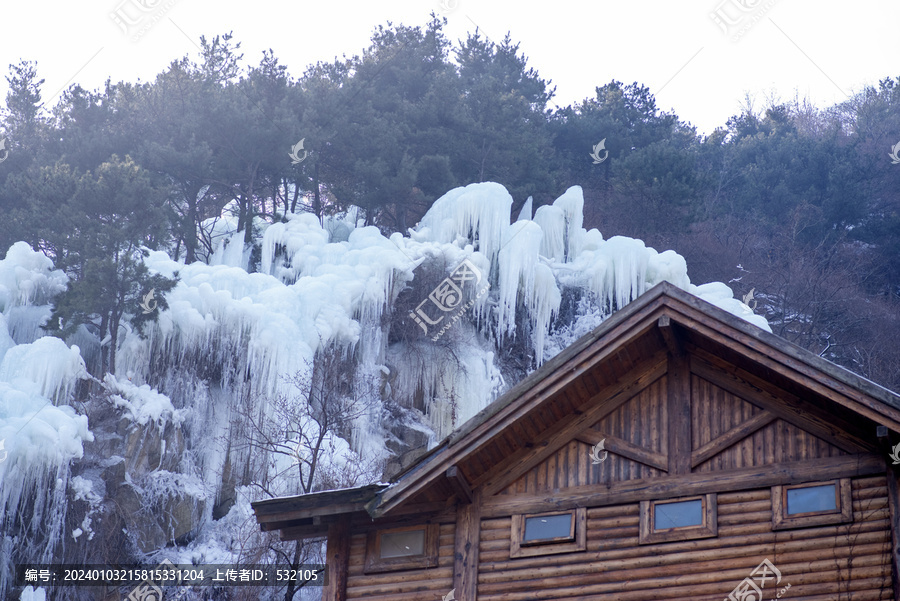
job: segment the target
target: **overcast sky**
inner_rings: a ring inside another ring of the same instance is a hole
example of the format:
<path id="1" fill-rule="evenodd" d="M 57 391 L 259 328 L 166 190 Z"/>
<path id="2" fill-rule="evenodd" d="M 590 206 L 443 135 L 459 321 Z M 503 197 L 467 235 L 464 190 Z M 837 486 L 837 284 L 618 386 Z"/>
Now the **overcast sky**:
<path id="1" fill-rule="evenodd" d="M 270 48 L 295 78 L 311 63 L 361 52 L 377 24 L 425 25 L 432 11 L 448 17 L 447 36 L 454 42 L 477 28 L 496 42 L 509 32 L 534 68 L 557 87 L 554 103 L 561 107 L 594 95 L 594 88 L 613 80 L 648 85 L 662 110 L 672 110 L 707 134 L 740 110 L 747 92 L 756 97 L 759 108 L 772 96 L 787 100 L 807 97 L 822 108 L 884 78 L 900 76 L 897 26 L 900 22 L 900 3 L 895 0 L 828 1 L 792 0 L 686 0 L 517 2 L 494 0 L 430 0 L 382 2 L 238 0 L 90 0 L 83 2 L 52 0 L 6 0 L 1 9 L 0 57 L 6 75 L 9 64 L 24 59 L 37 61 L 46 105 L 56 104 L 60 92 L 75 82 L 94 90 L 106 80 L 149 81 L 174 60 L 186 55 L 197 58 L 199 38 L 233 31 L 244 55 L 244 66 L 258 63 L 263 50 Z M 0 98 L 5 98 L 8 83 L 0 80 Z"/>

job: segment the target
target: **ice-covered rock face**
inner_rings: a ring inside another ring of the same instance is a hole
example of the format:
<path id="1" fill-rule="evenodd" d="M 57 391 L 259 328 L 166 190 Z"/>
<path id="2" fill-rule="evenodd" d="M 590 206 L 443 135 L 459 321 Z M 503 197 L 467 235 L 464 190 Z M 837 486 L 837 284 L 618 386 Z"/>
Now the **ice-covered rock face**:
<path id="1" fill-rule="evenodd" d="M 52 297 L 66 289 L 67 278 L 61 271 L 53 270 L 52 262 L 44 255 L 34 251 L 23 241 L 10 247 L 5 259 L 0 260 L 0 596 L 6 589 L 10 574 L 8 565 L 16 540 L 40 534 L 45 537 L 44 551 L 34 550 L 29 559 L 51 563 L 54 558 L 50 553 L 63 534 L 63 520 L 65 516 L 66 488 L 71 461 L 84 455 L 83 443 L 93 440 L 86 417 L 70 406 L 76 382 L 87 375 L 78 346 L 68 346 L 60 339 L 43 336 L 40 327 L 49 316 Z"/>
<path id="2" fill-rule="evenodd" d="M 116 418 L 128 424 L 127 441 L 142 435 L 160 463 L 136 462 L 159 473 L 127 474 L 131 486 L 180 502 L 194 498 L 185 519 L 211 524 L 213 500 L 247 490 L 235 473 L 271 478 L 271 494 L 297 494 L 302 486 L 290 459 L 227 442 L 246 438 L 248 420 L 271 423 L 276 443 L 297 447 L 300 440 L 279 420 L 285 407 L 294 409 L 305 436 L 319 435 L 310 397 L 314 382 L 340 402 L 359 403 L 348 427 L 324 436 L 321 461 L 328 474 L 423 443 L 431 447 L 520 379 L 649 288 L 664 280 L 768 330 L 768 324 L 737 299 L 725 284 L 692 285 L 684 259 L 672 251 L 659 253 L 639 240 L 615 236 L 605 240 L 598 230 L 582 228 L 582 188 L 573 186 L 549 206 L 525 207 L 511 223 L 512 197 L 499 183 L 482 183 L 456 188 L 437 200 L 415 229 L 385 237 L 375 227 L 362 227 L 356 211 L 321 222 L 310 214 L 289 215 L 284 223 L 254 223 L 257 249 L 245 246 L 235 219 L 227 215 L 204 224 L 214 246 L 207 260 L 184 266 L 160 251 L 145 258 L 150 270 L 180 279 L 145 339 L 128 330 L 120 336 L 116 375 L 103 377 Z M 67 278 L 43 255 L 18 242 L 0 263 L 0 439 L 6 444 L 0 455 L 0 524 L 11 517 L 22 499 L 40 490 L 42 512 L 64 503 L 69 464 L 92 438 L 86 418 L 69 406 L 77 378 L 87 375 L 78 347 L 96 349 L 99 342 L 84 328 L 68 343 L 40 336 L 53 296 L 65 289 Z M 324 369 L 326 354 L 339 354 L 341 369 Z M 166 525 L 180 532 L 202 530 L 202 524 Z M 258 257 L 259 272 L 248 273 L 252 255 Z M 185 448 L 178 466 L 171 450 Z M 3 538 L 0 555 L 14 543 Z M 244 498 L 233 511 L 248 511 Z M 296 462 L 311 459 L 299 452 Z M 109 435 L 101 447 L 110 451 Z"/>

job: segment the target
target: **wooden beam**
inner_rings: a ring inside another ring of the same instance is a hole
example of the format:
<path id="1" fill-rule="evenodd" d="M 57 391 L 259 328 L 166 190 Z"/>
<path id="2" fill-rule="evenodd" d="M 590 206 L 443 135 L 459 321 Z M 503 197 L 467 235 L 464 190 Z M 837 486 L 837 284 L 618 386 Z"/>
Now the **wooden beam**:
<path id="1" fill-rule="evenodd" d="M 790 393 L 779 389 L 776 396 L 769 385 L 758 378 L 735 367 L 726 370 L 712 364 L 694 354 L 691 358 L 691 368 L 694 373 L 729 392 L 812 434 L 849 453 L 872 452 L 872 445 L 851 434 L 855 427 Z"/>
<path id="2" fill-rule="evenodd" d="M 891 564 L 893 599 L 900 599 L 900 483 L 898 483 L 898 477 L 888 460 L 884 458 L 885 466 L 885 475 L 887 483 L 888 499 L 890 514 L 891 539 L 892 543 L 891 548 Z"/>
<path id="3" fill-rule="evenodd" d="M 518 514 L 570 509 L 577 507 L 596 507 L 638 502 L 642 500 L 664 499 L 719 492 L 757 489 L 783 484 L 795 484 L 840 478 L 849 478 L 884 473 L 884 459 L 870 453 L 757 466 L 732 470 L 694 473 L 678 476 L 623 481 L 568 488 L 558 492 L 540 494 L 500 495 L 484 499 L 481 518 L 487 519 Z"/>
<path id="4" fill-rule="evenodd" d="M 693 468 L 702 463 L 743 439 L 776 420 L 777 416 L 767 411 L 763 411 L 731 429 L 727 432 L 717 437 L 691 453 L 691 467 Z"/>
<path id="5" fill-rule="evenodd" d="M 292 520 L 287 520 L 273 521 L 261 523 L 259 525 L 261 531 L 272 531 L 290 527 L 300 527 L 312 525 L 314 524 L 313 518 L 302 518 L 304 519 Z"/>
<path id="6" fill-rule="evenodd" d="M 459 500 L 464 503 L 472 503 L 473 497 L 473 492 L 465 477 L 460 471 L 458 466 L 454 465 L 447 469 L 446 475 L 447 479 Z"/>
<path id="7" fill-rule="evenodd" d="M 326 554 L 326 562 L 328 573 L 328 584 L 323 587 L 322 601 L 347 601 L 347 582 L 350 551 L 350 541 L 349 520 L 342 520 L 329 525 L 328 532 Z"/>
<path id="8" fill-rule="evenodd" d="M 589 428 L 576 435 L 575 439 L 592 446 L 605 439 L 604 449 L 612 453 L 627 458 L 665 472 L 668 468 L 668 460 L 666 456 L 635 445 L 618 437 L 601 433 L 589 427 Z"/>
<path id="9" fill-rule="evenodd" d="M 282 511 L 277 513 L 269 513 L 260 515 L 257 511 L 256 519 L 259 524 L 270 522 L 290 521 L 324 515 L 342 514 L 365 510 L 365 505 L 359 501 L 354 503 L 338 504 L 326 507 L 312 507 L 303 509 Z"/>
<path id="10" fill-rule="evenodd" d="M 670 353 L 668 360 L 667 390 L 668 452 L 668 474 L 673 475 L 682 475 L 690 473 L 691 469 L 692 424 L 691 415 L 691 374 L 688 359 L 685 355 L 674 355 Z"/>
<path id="11" fill-rule="evenodd" d="M 658 318 L 657 323 L 659 330 L 668 349 L 672 355 L 681 357 L 685 355 L 685 351 L 683 346 L 680 341 L 676 331 L 676 327 L 672 321 L 669 315 L 663 315 Z"/>
<path id="12" fill-rule="evenodd" d="M 279 534 L 282 541 L 296 540 L 300 540 L 325 536 L 328 534 L 329 524 L 323 524 L 321 525 L 305 525 L 282 527 Z"/>
<path id="13" fill-rule="evenodd" d="M 612 412 L 662 376 L 666 369 L 665 360 L 644 369 L 631 372 L 631 377 L 619 381 L 605 389 L 580 406 L 578 412 L 569 415 L 541 433 L 542 440 L 536 441 L 530 448 L 525 448 L 501 462 L 489 473 L 490 478 L 480 482 L 476 480 L 475 487 L 482 486 L 485 497 L 492 496 L 522 474 L 531 469 L 559 450 L 564 445 L 569 443 L 577 434 Z"/>
<path id="14" fill-rule="evenodd" d="M 346 505 L 356 503 L 365 503 L 369 501 L 379 492 L 388 486 L 384 484 L 375 484 L 355 488 L 309 493 L 301 495 L 268 499 L 254 502 L 251 505 L 256 515 L 279 514 L 283 512 L 321 507 L 329 507 L 335 505 Z"/>
<path id="15" fill-rule="evenodd" d="M 455 591 L 454 598 L 461 600 L 477 600 L 477 589 L 481 516 L 481 498 L 478 494 L 474 500 L 458 510 L 454 544 L 454 558 L 453 587 Z"/>

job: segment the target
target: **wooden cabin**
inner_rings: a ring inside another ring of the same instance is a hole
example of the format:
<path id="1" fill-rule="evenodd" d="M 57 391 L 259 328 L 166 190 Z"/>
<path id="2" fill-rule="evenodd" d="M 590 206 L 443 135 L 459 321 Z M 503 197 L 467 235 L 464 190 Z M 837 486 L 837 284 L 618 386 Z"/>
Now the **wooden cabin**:
<path id="1" fill-rule="evenodd" d="M 278 530 L 284 540 L 327 536 L 328 581 L 323 601 L 476 601 L 654 601 L 669 599 L 756 601 L 782 598 L 794 601 L 900 599 L 898 556 L 900 501 L 891 445 L 900 442 L 900 396 L 664 282 L 623 308 L 459 428 L 389 483 L 253 503 L 262 530 Z"/>

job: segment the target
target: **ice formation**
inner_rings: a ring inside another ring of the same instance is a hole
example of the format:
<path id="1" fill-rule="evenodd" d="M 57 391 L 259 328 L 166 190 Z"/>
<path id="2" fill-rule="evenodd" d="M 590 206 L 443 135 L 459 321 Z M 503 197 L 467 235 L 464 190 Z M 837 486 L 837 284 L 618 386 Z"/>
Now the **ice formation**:
<path id="1" fill-rule="evenodd" d="M 46 601 L 46 592 L 44 588 L 40 587 L 36 588 L 29 586 L 22 591 L 19 601 Z"/>
<path id="2" fill-rule="evenodd" d="M 452 243 L 462 239 L 474 243 L 477 250 L 492 260 L 500 248 L 503 231 L 509 227 L 512 198 L 502 185 L 489 182 L 454 189 L 437 199 L 421 221 L 414 238 L 442 243 Z"/>
<path id="3" fill-rule="evenodd" d="M 361 401 L 366 410 L 353 415 L 350 431 L 329 432 L 322 438 L 322 485 L 365 462 L 405 447 L 397 424 L 422 435 L 430 447 L 478 412 L 521 377 L 651 287 L 665 280 L 767 330 L 769 324 L 737 299 L 725 284 L 692 285 L 684 259 L 672 251 L 658 252 L 638 240 L 616 236 L 605 241 L 599 231 L 582 228 L 583 195 L 579 186 L 570 188 L 552 204 L 533 210 L 530 200 L 511 224 L 512 197 L 499 183 L 481 183 L 455 189 L 437 199 L 415 229 L 386 237 L 373 227 L 362 227 L 355 212 L 320 220 L 311 214 L 288 214 L 283 223 L 254 222 L 256 248 L 246 245 L 228 206 L 221 217 L 202 224 L 212 249 L 205 260 L 186 265 L 157 250 L 144 260 L 151 271 L 179 279 L 145 338 L 129 330 L 120 337 L 116 373 L 102 379 L 116 412 L 147 435 L 154 428 L 166 452 L 164 432 L 177 430 L 188 446 L 179 465 L 156 466 L 134 484 L 148 501 L 182 493 L 201 503 L 219 497 L 226 472 L 261 474 L 270 479 L 269 494 L 297 494 L 302 484 L 297 467 L 312 459 L 303 437 L 316 439 L 321 432 L 316 413 L 322 401 L 311 396 L 312 384 L 324 375 L 322 357 L 335 352 L 348 368 L 324 383 L 342 402 Z M 0 520 L 8 520 L 29 495 L 43 494 L 37 522 L 65 501 L 66 491 L 96 504 L 90 480 L 74 478 L 67 487 L 69 463 L 83 453 L 82 441 L 93 440 L 86 418 L 69 406 L 76 382 L 94 362 L 99 341 L 84 329 L 67 342 L 40 336 L 53 296 L 66 288 L 66 277 L 43 255 L 18 242 L 0 263 L 0 436 L 9 458 L 0 464 Z M 237 481 L 233 513 L 215 522 L 207 502 L 202 527 L 184 558 L 221 561 L 228 545 L 221 525 L 249 512 L 248 500 L 260 491 Z M 273 424 L 267 432 L 279 452 L 250 452 L 235 427 L 241 421 Z M 463 260 L 480 272 L 486 294 L 476 297 L 467 280 L 450 280 Z M 97 526 L 90 513 L 69 538 L 91 537 Z M 562 321 L 559 312 L 564 293 L 575 297 L 574 312 Z M 524 367 L 504 364 L 504 350 L 515 344 Z M 0 556 L 10 557 L 15 541 L 7 536 L 0 540 Z M 10 573 L 0 565 L 0 591 Z M 411 320 L 419 309 L 431 321 Z M 426 286 L 424 273 L 438 274 Z"/>
<path id="4" fill-rule="evenodd" d="M 146 424 L 151 421 L 161 427 L 169 421 L 179 426 L 185 419 L 185 410 L 176 410 L 168 397 L 151 388 L 146 384 L 137 386 L 128 380 L 119 380 L 111 374 L 107 374 L 104 380 L 107 389 L 111 394 L 111 398 L 115 406 L 124 410 L 128 419 L 142 425 Z"/>
<path id="5" fill-rule="evenodd" d="M 0 260 L 0 447 L 0 591 L 6 591 L 12 567 L 9 563 L 18 540 L 43 532 L 47 543 L 43 552 L 37 549 L 30 559 L 48 564 L 54 559 L 48 552 L 63 535 L 67 484 L 71 460 L 84 456 L 83 442 L 94 440 L 86 418 L 70 406 L 77 380 L 88 376 L 77 346 L 68 347 L 62 340 L 50 337 L 37 337 L 40 325 L 51 312 L 48 305 L 53 295 L 65 289 L 67 279 L 62 272 L 53 270 L 51 261 L 21 241 L 10 248 L 5 259 Z M 41 598 L 42 592 L 36 592 L 30 598 Z"/>

